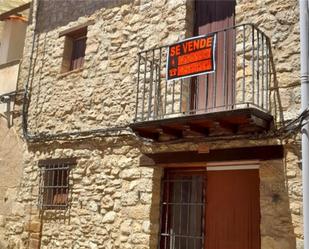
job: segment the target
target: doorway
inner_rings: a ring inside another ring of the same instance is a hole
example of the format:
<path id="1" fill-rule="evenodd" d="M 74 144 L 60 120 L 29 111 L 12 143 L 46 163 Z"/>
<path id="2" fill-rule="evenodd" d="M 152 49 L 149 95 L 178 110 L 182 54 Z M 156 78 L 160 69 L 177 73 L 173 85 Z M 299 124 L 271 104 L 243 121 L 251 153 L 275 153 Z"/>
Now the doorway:
<path id="1" fill-rule="evenodd" d="M 160 249 L 260 249 L 260 222 L 259 173 L 258 166 L 248 167 L 243 165 L 238 167 L 226 166 L 201 168 L 189 169 L 191 168 L 171 169 L 166 169 L 163 181 L 163 195 L 161 211 L 161 222 Z"/>
<path id="2" fill-rule="evenodd" d="M 215 54 L 216 64 L 216 69 L 214 73 L 199 76 L 194 78 L 191 89 L 192 95 L 191 105 L 197 113 L 201 113 L 228 109 L 234 104 L 234 92 L 235 92 L 233 80 L 234 68 L 233 58 L 235 49 L 235 30 L 232 28 L 235 24 L 235 11 L 236 1 L 234 0 L 217 1 L 211 0 L 195 0 L 194 35 L 196 36 L 203 35 L 216 32 L 216 56 Z M 222 30 L 219 32 L 216 31 Z"/>

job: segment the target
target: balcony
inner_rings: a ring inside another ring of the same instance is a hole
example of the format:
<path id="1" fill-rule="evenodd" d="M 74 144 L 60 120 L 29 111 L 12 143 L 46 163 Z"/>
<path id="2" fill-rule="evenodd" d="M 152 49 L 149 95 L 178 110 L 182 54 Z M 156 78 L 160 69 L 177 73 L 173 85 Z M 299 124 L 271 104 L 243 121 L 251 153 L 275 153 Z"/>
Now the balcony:
<path id="1" fill-rule="evenodd" d="M 244 24 L 214 32 L 206 35 L 215 34 L 217 42 L 215 51 L 216 69 L 213 73 L 186 78 L 166 81 L 167 46 L 164 46 L 145 51 L 139 53 L 138 63 L 136 107 L 135 118 L 131 126 L 132 130 L 140 136 L 158 141 L 166 141 L 183 138 L 229 136 L 265 132 L 272 126 L 273 120 L 270 110 L 271 63 L 270 42 L 268 37 L 260 30 L 252 24 Z"/>

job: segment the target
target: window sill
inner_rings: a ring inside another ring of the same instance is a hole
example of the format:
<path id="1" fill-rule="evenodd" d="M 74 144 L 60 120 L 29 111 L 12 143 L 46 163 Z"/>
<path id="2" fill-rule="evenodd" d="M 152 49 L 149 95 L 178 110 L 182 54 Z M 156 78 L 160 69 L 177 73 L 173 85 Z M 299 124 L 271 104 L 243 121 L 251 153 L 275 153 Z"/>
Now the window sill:
<path id="1" fill-rule="evenodd" d="M 20 63 L 20 60 L 12 60 L 14 61 L 5 62 L 7 63 L 0 64 L 0 69 L 6 68 L 16 65 Z"/>
<path id="2" fill-rule="evenodd" d="M 61 73 L 58 75 L 57 79 L 61 79 L 67 77 L 67 76 L 77 74 L 75 75 L 82 73 L 83 69 L 83 67 L 69 71 Z"/>

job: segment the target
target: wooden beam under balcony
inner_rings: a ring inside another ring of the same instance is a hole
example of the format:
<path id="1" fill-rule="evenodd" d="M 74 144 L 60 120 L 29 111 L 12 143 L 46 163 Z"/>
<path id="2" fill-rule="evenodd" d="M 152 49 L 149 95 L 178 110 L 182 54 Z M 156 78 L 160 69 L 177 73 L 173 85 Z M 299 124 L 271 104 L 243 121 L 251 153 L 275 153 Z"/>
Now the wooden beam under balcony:
<path id="1" fill-rule="evenodd" d="M 140 122 L 136 122 L 131 125 L 132 130 L 140 136 L 161 142 L 185 138 L 211 137 L 230 136 L 240 135 L 265 132 L 272 126 L 273 118 L 271 115 L 261 110 L 254 108 L 244 108 L 208 113 L 184 115 L 177 117 L 146 121 Z"/>
<path id="2" fill-rule="evenodd" d="M 190 124 L 188 125 L 184 125 L 183 136 L 184 138 L 197 137 L 201 137 L 208 136 L 209 132 L 209 129 L 206 127 L 194 124 Z"/>
<path id="3" fill-rule="evenodd" d="M 201 153 L 198 151 L 182 151 L 172 152 L 150 153 L 144 154 L 140 159 L 140 165 L 145 167 L 186 167 L 206 165 L 211 162 L 225 162 L 225 166 L 227 161 L 233 161 L 239 163 L 239 161 L 264 160 L 282 159 L 284 155 L 284 150 L 282 145 L 269 145 L 267 146 L 241 147 L 237 148 L 214 149 L 210 149 L 207 153 Z"/>
<path id="4" fill-rule="evenodd" d="M 220 121 L 215 121 L 214 120 L 213 125 L 211 128 L 211 132 L 212 136 L 229 135 L 233 135 L 237 133 L 238 126 L 237 124 L 233 124 L 223 120 L 218 120 Z"/>

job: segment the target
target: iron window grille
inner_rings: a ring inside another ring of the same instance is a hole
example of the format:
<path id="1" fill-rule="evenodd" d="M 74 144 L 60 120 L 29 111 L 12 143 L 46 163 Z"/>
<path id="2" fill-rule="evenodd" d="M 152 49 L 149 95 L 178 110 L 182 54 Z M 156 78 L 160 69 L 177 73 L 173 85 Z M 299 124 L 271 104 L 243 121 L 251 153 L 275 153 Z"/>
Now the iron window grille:
<path id="1" fill-rule="evenodd" d="M 76 164 L 75 159 L 68 160 L 61 160 L 45 160 L 39 162 L 40 174 L 40 180 L 39 207 L 44 210 L 63 210 L 67 209 L 69 202 L 68 203 L 69 195 L 69 175 L 71 166 Z"/>
<path id="2" fill-rule="evenodd" d="M 163 182 L 163 196 L 161 204 L 161 227 L 159 247 L 161 249 L 200 249 L 204 248 L 205 242 L 205 223 L 206 193 L 205 194 L 206 177 L 205 170 L 190 171 L 184 170 L 166 170 Z"/>

